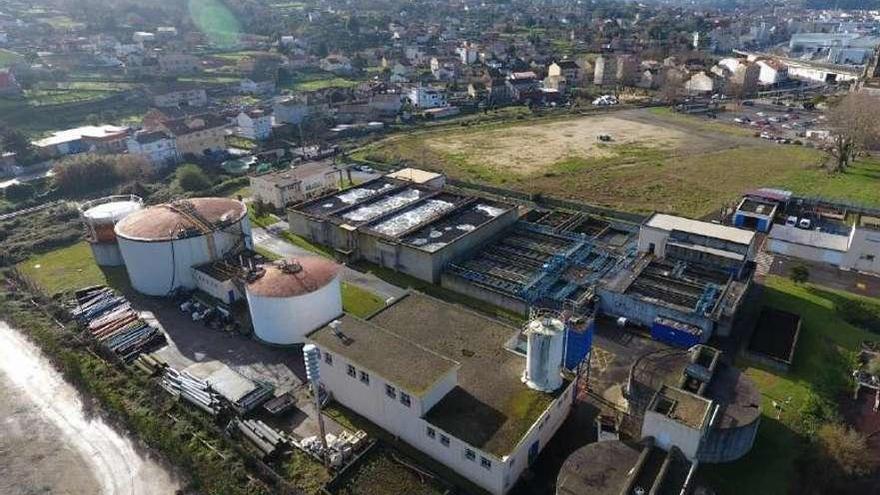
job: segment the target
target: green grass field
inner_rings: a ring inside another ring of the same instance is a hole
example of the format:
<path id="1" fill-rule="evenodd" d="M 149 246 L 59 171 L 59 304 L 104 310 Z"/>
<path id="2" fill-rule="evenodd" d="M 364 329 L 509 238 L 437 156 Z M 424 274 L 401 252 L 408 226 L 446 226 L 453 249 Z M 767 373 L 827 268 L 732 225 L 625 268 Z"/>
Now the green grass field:
<path id="1" fill-rule="evenodd" d="M 24 59 L 20 54 L 19 54 L 6 49 L 0 49 L 0 68 L 7 67 L 16 63 Z"/>
<path id="2" fill-rule="evenodd" d="M 33 257 L 19 264 L 18 268 L 50 295 L 55 295 L 64 293 L 88 286 L 107 283 L 106 277 L 95 263 L 88 243 L 81 242 L 74 245 L 49 252 L 45 254 Z"/>
<path id="3" fill-rule="evenodd" d="M 357 85 L 358 81 L 352 80 L 337 76 L 333 73 L 320 71 L 311 71 L 307 72 L 299 72 L 291 79 L 280 84 L 280 89 L 288 89 L 296 91 L 315 91 L 328 88 L 349 88 Z"/>
<path id="4" fill-rule="evenodd" d="M 880 341 L 880 336 L 849 324 L 835 311 L 834 302 L 835 298 L 856 299 L 861 297 L 810 285 L 798 285 L 785 278 L 770 276 L 767 281 L 763 304 L 799 314 L 802 318 L 802 330 L 792 369 L 789 373 L 783 373 L 748 362 L 737 363 L 757 385 L 763 396 L 762 411 L 763 415 L 755 446 L 746 457 L 734 463 L 702 466 L 702 474 L 720 494 L 774 495 L 789 492 L 790 484 L 796 473 L 796 460 L 806 447 L 808 431 L 804 409 L 813 394 L 836 400 L 838 393 L 848 393 L 848 390 L 837 390 L 837 383 L 845 383 L 849 370 L 847 365 L 850 355 L 863 340 Z M 784 405 L 778 421 L 773 401 Z"/>
<path id="5" fill-rule="evenodd" d="M 442 171 L 454 178 L 522 191 L 576 200 L 631 212 L 663 211 L 693 217 L 703 217 L 726 205 L 733 205 L 746 190 L 758 187 L 782 187 L 799 193 L 880 206 L 880 159 L 864 159 L 845 174 L 833 175 L 821 167 L 825 157 L 823 152 L 803 146 L 769 144 L 736 127 L 652 109 L 625 113 L 633 122 L 631 131 L 615 119 L 619 112 L 608 112 L 601 115 L 541 120 L 530 118 L 466 126 L 447 126 L 439 129 L 395 135 L 356 151 L 354 157 L 370 161 L 396 164 L 404 162 L 412 166 Z M 600 131 L 609 119 L 614 126 L 614 143 L 595 143 L 586 155 L 580 150 L 596 140 L 592 133 Z M 656 135 L 643 141 L 639 138 L 645 130 Z M 524 129 L 527 136 L 516 142 L 519 129 Z M 548 162 L 548 152 L 557 157 Z"/>

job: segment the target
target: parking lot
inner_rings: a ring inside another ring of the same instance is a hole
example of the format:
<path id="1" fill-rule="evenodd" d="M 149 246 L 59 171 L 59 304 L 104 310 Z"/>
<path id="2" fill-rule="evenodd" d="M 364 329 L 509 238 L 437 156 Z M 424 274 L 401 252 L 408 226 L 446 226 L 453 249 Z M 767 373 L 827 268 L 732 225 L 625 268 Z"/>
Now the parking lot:
<path id="1" fill-rule="evenodd" d="M 769 102 L 747 101 L 740 105 L 728 104 L 726 112 L 722 112 L 717 115 L 718 120 L 752 130 L 757 137 L 788 144 L 798 140 L 805 142 L 807 138 L 805 133 L 809 130 L 822 128 L 821 113 L 811 110 L 806 110 L 799 104 L 781 104 L 777 105 Z"/>

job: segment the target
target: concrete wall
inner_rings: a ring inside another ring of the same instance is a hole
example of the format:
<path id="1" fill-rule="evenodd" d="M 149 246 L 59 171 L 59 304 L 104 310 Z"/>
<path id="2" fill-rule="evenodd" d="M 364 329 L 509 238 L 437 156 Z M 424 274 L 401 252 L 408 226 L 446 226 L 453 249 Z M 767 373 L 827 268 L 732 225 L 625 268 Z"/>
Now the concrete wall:
<path id="1" fill-rule="evenodd" d="M 654 437 L 657 447 L 667 451 L 673 446 L 678 447 L 688 459 L 693 460 L 697 458 L 702 435 L 702 431 L 679 422 L 653 411 L 649 410 L 645 412 L 642 430 L 642 437 Z"/>
<path id="2" fill-rule="evenodd" d="M 712 335 L 714 330 L 714 322 L 709 318 L 691 313 L 686 313 L 641 300 L 635 296 L 612 291 L 599 287 L 598 292 L 600 299 L 600 309 L 603 313 L 616 317 L 623 316 L 632 322 L 650 329 L 656 317 L 661 316 L 694 325 L 702 329 L 701 343 L 706 343 Z"/>
<path id="3" fill-rule="evenodd" d="M 698 461 L 706 463 L 715 463 L 732 462 L 742 457 L 749 452 L 754 444 L 760 422 L 760 414 L 752 423 L 732 428 L 717 429 L 719 428 L 712 428 L 704 438 L 698 453 Z"/>
<path id="4" fill-rule="evenodd" d="M 770 252 L 814 262 L 831 264 L 839 267 L 843 261 L 844 256 L 844 252 L 799 244 L 792 243 L 767 237 L 766 249 Z"/>
<path id="5" fill-rule="evenodd" d="M 452 273 L 444 272 L 441 276 L 441 286 L 445 288 L 466 296 L 485 302 L 521 315 L 526 315 L 528 309 L 528 305 L 525 301 L 491 289 L 476 285 L 470 281 Z"/>

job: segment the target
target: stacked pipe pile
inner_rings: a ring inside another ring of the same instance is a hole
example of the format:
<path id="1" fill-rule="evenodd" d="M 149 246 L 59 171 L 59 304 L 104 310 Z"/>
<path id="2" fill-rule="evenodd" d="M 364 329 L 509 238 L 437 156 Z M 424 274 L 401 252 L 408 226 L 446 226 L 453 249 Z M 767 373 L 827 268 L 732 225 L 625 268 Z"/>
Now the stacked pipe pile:
<path id="1" fill-rule="evenodd" d="M 101 345 L 127 363 L 131 362 L 143 353 L 152 351 L 166 343 L 165 334 L 141 319 L 125 297 L 117 294 L 114 290 L 103 286 L 97 286 L 76 292 L 76 306 L 71 313 Z"/>
<path id="2" fill-rule="evenodd" d="M 222 409 L 221 396 L 211 389 L 210 385 L 206 382 L 195 377 L 185 371 L 180 372 L 173 368 L 167 367 L 160 384 L 164 389 L 176 397 L 181 398 L 191 403 L 212 416 L 218 415 Z"/>
<path id="3" fill-rule="evenodd" d="M 278 453 L 290 444 L 286 435 L 278 432 L 261 421 L 257 420 L 246 420 L 234 419 L 231 424 L 254 445 L 261 451 L 264 457 L 269 457 Z"/>
<path id="4" fill-rule="evenodd" d="M 133 364 L 146 375 L 151 377 L 162 373 L 167 366 L 167 364 L 151 354 L 142 354 L 136 359 L 135 359 Z"/>
<path id="5" fill-rule="evenodd" d="M 234 403 L 233 406 L 239 413 L 243 414 L 249 412 L 263 404 L 274 396 L 274 387 L 269 384 L 258 382 L 256 382 L 256 388 Z"/>

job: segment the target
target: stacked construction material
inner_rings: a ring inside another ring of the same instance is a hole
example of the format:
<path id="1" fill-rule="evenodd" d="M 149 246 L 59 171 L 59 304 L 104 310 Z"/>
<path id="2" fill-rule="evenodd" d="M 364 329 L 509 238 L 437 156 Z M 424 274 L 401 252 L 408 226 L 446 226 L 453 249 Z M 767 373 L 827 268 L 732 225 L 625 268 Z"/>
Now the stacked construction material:
<path id="1" fill-rule="evenodd" d="M 185 371 L 180 372 L 173 368 L 167 367 L 160 384 L 163 388 L 173 395 L 189 402 L 211 415 L 215 416 L 219 414 L 222 408 L 221 396 L 211 389 L 208 383 L 193 376 L 189 373 Z"/>
<path id="2" fill-rule="evenodd" d="M 366 445 L 366 433 L 361 430 L 351 433 L 345 429 L 339 436 L 329 433 L 325 436 L 327 447 L 327 455 L 331 466 L 336 467 L 340 467 L 349 459 Z M 303 438 L 299 443 L 294 442 L 294 445 L 318 459 L 323 459 L 325 451 L 322 443 L 319 437 L 315 436 Z"/>
<path id="3" fill-rule="evenodd" d="M 270 384 L 260 382 L 256 382 L 256 388 L 232 404 L 233 406 L 239 413 L 244 414 L 260 406 L 273 397 L 274 393 L 274 387 Z"/>
<path id="4" fill-rule="evenodd" d="M 263 404 L 263 408 L 269 413 L 273 415 L 279 415 L 291 409 L 296 403 L 296 398 L 289 392 L 282 393 L 282 395 L 275 397 Z"/>
<path id="5" fill-rule="evenodd" d="M 262 452 L 264 457 L 269 457 L 278 453 L 290 444 L 286 435 L 278 432 L 259 420 L 247 420 L 233 419 L 232 425 L 254 445 Z"/>
<path id="6" fill-rule="evenodd" d="M 135 359 L 133 364 L 146 375 L 151 377 L 163 372 L 167 365 L 168 364 L 151 354 L 142 354 L 136 359 Z"/>
<path id="7" fill-rule="evenodd" d="M 132 309 L 127 299 L 109 288 L 102 286 L 96 286 L 76 292 L 76 306 L 72 311 L 72 315 L 85 326 L 91 335 L 104 347 L 128 364 L 142 353 L 151 351 L 166 343 L 163 333 L 140 318 L 137 312 Z"/>

